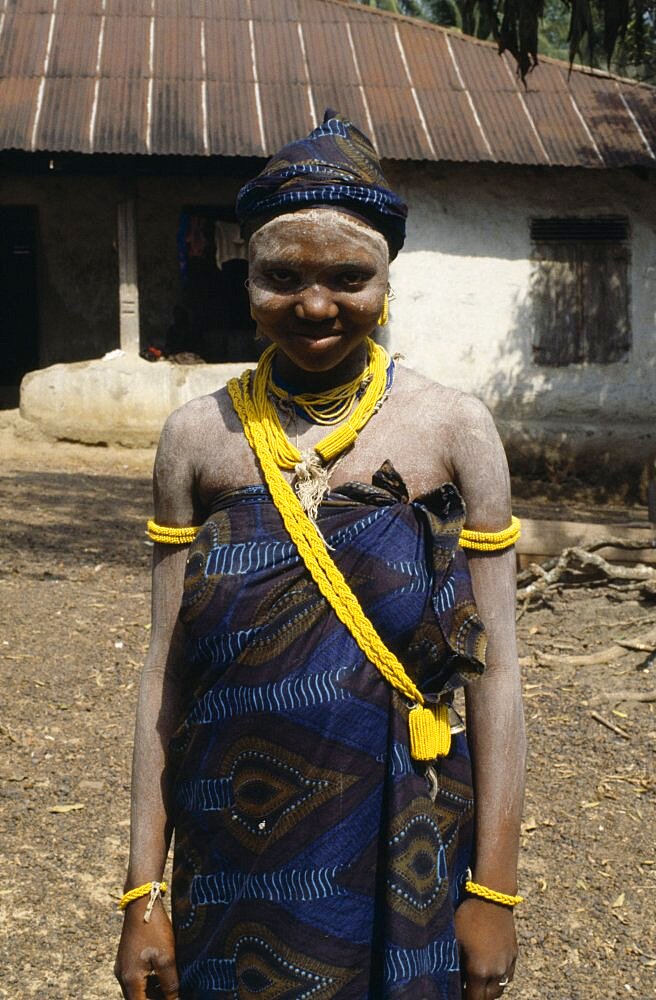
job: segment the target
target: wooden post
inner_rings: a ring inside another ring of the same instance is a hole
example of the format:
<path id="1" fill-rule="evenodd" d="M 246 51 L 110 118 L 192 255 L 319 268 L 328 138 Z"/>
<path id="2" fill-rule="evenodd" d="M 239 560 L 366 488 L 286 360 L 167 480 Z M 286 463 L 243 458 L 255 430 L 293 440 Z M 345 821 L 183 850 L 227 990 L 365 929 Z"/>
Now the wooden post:
<path id="1" fill-rule="evenodd" d="M 118 204 L 118 239 L 120 348 L 125 352 L 132 355 L 139 354 L 140 348 L 139 303 L 137 255 L 136 201 L 134 197 L 128 197 L 128 199 Z"/>

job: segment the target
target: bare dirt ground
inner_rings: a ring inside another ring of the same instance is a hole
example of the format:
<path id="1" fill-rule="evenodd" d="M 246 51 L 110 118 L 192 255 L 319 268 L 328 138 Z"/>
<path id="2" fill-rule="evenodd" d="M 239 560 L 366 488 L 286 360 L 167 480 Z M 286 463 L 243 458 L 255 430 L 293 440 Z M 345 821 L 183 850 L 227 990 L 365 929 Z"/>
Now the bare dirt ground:
<path id="1" fill-rule="evenodd" d="M 142 530 L 151 508 L 149 477 L 152 453 L 48 444 L 0 429 L 2 547 L 0 555 L 1 659 L 0 769 L 0 997 L 15 1000 L 102 1000 L 121 996 L 111 973 L 121 921 L 117 909 L 128 849 L 129 776 L 133 717 L 139 670 L 148 639 L 150 545 Z M 656 997 L 656 900 L 655 790 L 656 712 L 653 702 L 627 700 L 627 691 L 649 696 L 656 684 L 652 673 L 643 668 L 648 652 L 614 645 L 616 638 L 637 644 L 656 627 L 656 604 L 603 586 L 566 588 L 520 618 L 519 630 L 530 749 L 527 798 L 522 840 L 521 890 L 527 900 L 517 912 L 521 952 L 516 979 L 505 996 L 527 1000 L 597 1000 Z M 559 497 L 560 516 L 592 516 L 595 504 Z M 568 656 L 612 649 L 614 655 L 584 666 L 567 663 Z M 614 512 L 628 519 L 645 519 L 644 509 Z M 555 509 L 538 497 L 532 500 L 534 513 Z M 624 735 L 593 718 L 593 711 Z"/>

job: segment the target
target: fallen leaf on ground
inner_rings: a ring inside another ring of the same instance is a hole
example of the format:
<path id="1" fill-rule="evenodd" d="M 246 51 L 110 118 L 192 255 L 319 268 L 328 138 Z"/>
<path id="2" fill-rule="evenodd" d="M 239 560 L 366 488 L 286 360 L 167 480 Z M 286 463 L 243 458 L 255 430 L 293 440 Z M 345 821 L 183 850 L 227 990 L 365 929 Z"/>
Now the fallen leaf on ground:
<path id="1" fill-rule="evenodd" d="M 48 811 L 51 813 L 67 813 L 84 809 L 84 804 L 80 803 L 72 803 L 70 804 L 60 804 L 50 807 Z"/>

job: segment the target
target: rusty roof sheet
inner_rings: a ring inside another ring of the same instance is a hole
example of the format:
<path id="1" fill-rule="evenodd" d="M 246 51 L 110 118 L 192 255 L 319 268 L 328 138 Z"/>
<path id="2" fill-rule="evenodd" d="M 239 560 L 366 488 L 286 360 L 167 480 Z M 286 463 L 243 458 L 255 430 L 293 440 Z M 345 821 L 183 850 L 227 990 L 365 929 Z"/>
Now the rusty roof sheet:
<path id="1" fill-rule="evenodd" d="M 559 166 L 572 166 L 599 167 L 604 165 L 589 128 L 576 102 L 568 81 L 567 68 L 553 62 L 546 62 L 539 67 L 540 81 L 535 74 L 528 89 L 524 95 L 524 100 L 550 163 Z"/>
<path id="2" fill-rule="evenodd" d="M 530 77 L 527 90 L 519 83 L 509 56 L 499 57 L 494 46 L 430 24 L 339 0 L 0 0 L 0 148 L 7 149 L 137 154 L 264 156 L 309 130 L 330 106 L 346 113 L 372 136 L 383 158 L 399 159 L 596 167 L 656 166 L 656 90 L 610 76 L 576 69 L 569 75 L 565 65 L 546 59 Z"/>
<path id="3" fill-rule="evenodd" d="M 124 77 L 112 79 L 105 77 L 99 80 L 95 120 L 91 121 L 89 130 L 93 135 L 93 151 L 100 153 L 112 153 L 125 150 L 139 154 L 147 153 L 145 141 L 146 106 L 147 90 L 143 80 Z M 116 114 L 116 108 L 122 109 L 121 114 Z"/>

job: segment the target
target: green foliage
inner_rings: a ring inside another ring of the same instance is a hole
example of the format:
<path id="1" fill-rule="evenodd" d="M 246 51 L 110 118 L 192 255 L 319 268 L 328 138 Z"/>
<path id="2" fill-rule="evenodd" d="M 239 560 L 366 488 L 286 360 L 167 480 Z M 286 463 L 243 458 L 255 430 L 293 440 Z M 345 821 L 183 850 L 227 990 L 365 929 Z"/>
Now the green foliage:
<path id="1" fill-rule="evenodd" d="M 539 52 L 553 58 L 565 60 L 569 59 L 569 44 L 568 40 L 570 15 L 568 7 L 560 0 L 545 0 L 544 7 L 544 14 L 539 28 L 538 41 Z"/>
<path id="2" fill-rule="evenodd" d="M 358 0 L 366 5 L 421 18 L 481 38 L 496 38 L 501 51 L 509 50 L 517 61 L 519 73 L 523 76 L 537 63 L 538 53 L 587 65 L 608 67 L 625 76 L 656 83 L 656 0 Z"/>
<path id="3" fill-rule="evenodd" d="M 424 18 L 425 14 L 421 0 L 356 0 L 369 6 L 409 16 Z"/>
<path id="4" fill-rule="evenodd" d="M 617 54 L 612 67 L 622 75 L 656 85 L 656 0 L 643 4 L 642 16 L 634 11 L 629 22 L 626 35 L 619 45 Z"/>

